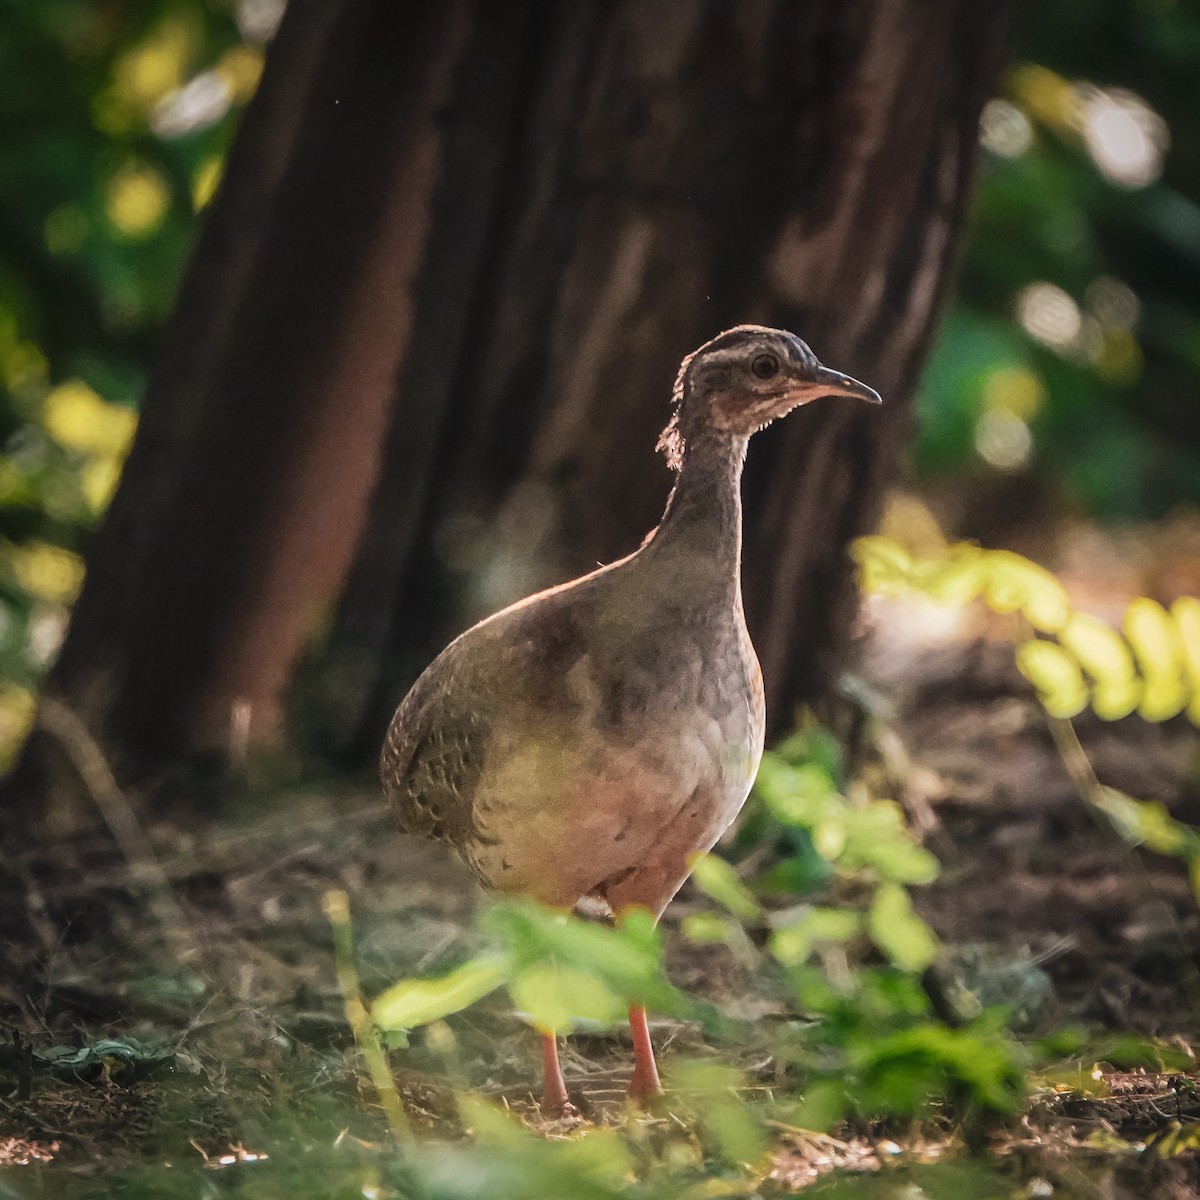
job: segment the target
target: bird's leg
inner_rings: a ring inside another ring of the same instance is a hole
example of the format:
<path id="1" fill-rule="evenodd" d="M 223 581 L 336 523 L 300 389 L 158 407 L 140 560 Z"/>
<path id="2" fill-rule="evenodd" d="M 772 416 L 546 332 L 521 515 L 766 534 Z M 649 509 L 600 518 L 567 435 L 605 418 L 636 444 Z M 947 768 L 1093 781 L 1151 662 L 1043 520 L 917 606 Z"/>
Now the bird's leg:
<path id="1" fill-rule="evenodd" d="M 577 1110 L 569 1098 L 558 1055 L 557 1038 L 553 1032 L 541 1033 L 544 1073 L 544 1087 L 541 1105 L 543 1114 L 549 1116 L 577 1116 Z"/>
<path id="2" fill-rule="evenodd" d="M 635 1005 L 628 1008 L 635 1055 L 635 1069 L 628 1088 L 628 1095 L 631 1100 L 644 1104 L 662 1094 L 662 1088 L 658 1073 L 648 1027 L 645 1006 Z"/>

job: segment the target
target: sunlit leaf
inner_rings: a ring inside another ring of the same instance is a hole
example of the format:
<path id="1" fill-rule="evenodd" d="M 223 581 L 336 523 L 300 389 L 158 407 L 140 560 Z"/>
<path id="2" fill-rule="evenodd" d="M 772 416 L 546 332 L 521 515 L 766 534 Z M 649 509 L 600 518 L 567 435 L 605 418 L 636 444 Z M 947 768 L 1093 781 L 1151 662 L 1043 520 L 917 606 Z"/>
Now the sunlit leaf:
<path id="1" fill-rule="evenodd" d="M 624 1016 L 626 1005 L 622 998 L 616 994 L 596 974 L 573 967 L 548 962 L 533 964 L 518 972 L 509 983 L 509 991 L 515 1006 L 540 1032 L 569 1031 L 582 1021 L 608 1026 Z"/>
<path id="2" fill-rule="evenodd" d="M 508 966 L 503 958 L 491 956 L 470 960 L 439 978 L 402 980 L 377 997 L 370 1008 L 373 1020 L 382 1029 L 408 1029 L 420 1026 L 462 1010 L 496 989 L 508 976 Z"/>
<path id="3" fill-rule="evenodd" d="M 710 853 L 697 856 L 692 861 L 692 878 L 697 887 L 702 891 L 726 907 L 731 912 L 744 920 L 753 920 L 761 915 L 761 906 L 728 862 L 719 856 Z"/>
<path id="4" fill-rule="evenodd" d="M 814 939 L 811 930 L 801 922 L 773 930 L 768 941 L 769 948 L 774 957 L 784 964 L 789 966 L 803 964 L 811 955 Z"/>
<path id="5" fill-rule="evenodd" d="M 1036 639 L 1025 642 L 1018 648 L 1016 659 L 1018 669 L 1034 685 L 1045 708 L 1053 716 L 1061 718 L 1074 717 L 1087 706 L 1089 695 L 1078 660 L 1064 648 L 1051 642 Z"/>
<path id="6" fill-rule="evenodd" d="M 807 960 L 815 942 L 843 942 L 854 936 L 863 928 L 862 915 L 851 909 L 814 907 L 795 920 L 773 930 L 769 939 L 769 946 L 773 955 L 785 965 L 797 965 Z"/>
<path id="7" fill-rule="evenodd" d="M 909 971 L 922 971 L 936 959 L 938 948 L 937 939 L 930 928 L 913 910 L 907 891 L 895 883 L 884 883 L 878 888 L 867 917 L 867 929 L 873 941 L 895 965 Z"/>
<path id="8" fill-rule="evenodd" d="M 901 588 L 907 583 L 912 567 L 912 559 L 906 550 L 895 540 L 879 535 L 869 535 L 857 539 L 851 544 L 850 555 L 859 566 L 861 587 L 868 592 L 894 590 Z"/>
<path id="9" fill-rule="evenodd" d="M 1155 722 L 1166 720 L 1180 712 L 1188 701 L 1189 692 L 1184 679 L 1184 646 L 1179 627 L 1163 607 L 1152 599 L 1140 597 L 1132 600 L 1125 614 L 1124 628 L 1126 636 L 1132 646 L 1145 681 L 1143 698 L 1138 711 L 1145 720 Z"/>
<path id="10" fill-rule="evenodd" d="M 1136 678 L 1131 680 L 1121 682 L 1097 684 L 1093 690 L 1092 699 L 1092 707 L 1098 717 L 1107 721 L 1117 721 L 1127 716 L 1137 708 L 1143 696 L 1143 682 Z"/>
<path id="11" fill-rule="evenodd" d="M 992 551 L 987 554 L 988 580 L 985 597 L 990 607 L 1002 613 L 1020 610 L 1032 626 L 1042 632 L 1055 632 L 1063 627 L 1070 613 L 1069 601 L 1065 589 L 1053 574 L 1029 560 L 1009 551 Z"/>
<path id="12" fill-rule="evenodd" d="M 61 547 L 40 541 L 32 541 L 20 546 L 8 546 L 0 542 L 0 546 L 19 585 L 28 593 L 41 599 L 59 602 L 70 602 L 75 598 L 83 581 L 84 565 L 80 557 Z"/>
<path id="13" fill-rule="evenodd" d="M 715 913 L 704 912 L 690 914 L 681 921 L 681 929 L 686 939 L 699 944 L 719 944 L 727 941 L 731 933 L 731 924 L 727 918 Z"/>
<path id="14" fill-rule="evenodd" d="M 1200 726 L 1200 598 L 1187 596 L 1178 598 L 1172 605 L 1171 614 L 1178 628 L 1183 657 L 1184 670 L 1191 693 L 1187 711 L 1188 719 Z"/>
<path id="15" fill-rule="evenodd" d="M 1162 1158 L 1172 1158 L 1186 1152 L 1200 1150 L 1200 1125 L 1190 1124 L 1185 1126 L 1178 1119 L 1169 1123 L 1165 1129 L 1156 1131 L 1148 1136 L 1146 1140 L 1147 1147 L 1152 1147 L 1157 1155 Z"/>
<path id="16" fill-rule="evenodd" d="M 1133 656 L 1127 642 L 1107 624 L 1093 615 L 1074 612 L 1058 635 L 1060 643 L 1072 652 L 1087 672 L 1098 682 L 1123 682 L 1133 678 L 1136 672 Z"/>
<path id="17" fill-rule="evenodd" d="M 510 898 L 494 902 L 480 918 L 480 928 L 498 938 L 512 961 L 514 973 L 549 962 L 594 976 L 623 1000 L 643 1003 L 659 1011 L 679 1011 L 687 1006 L 681 995 L 665 980 L 661 964 L 662 952 L 661 937 L 650 914 L 642 909 L 623 913 L 617 927 L 604 927 L 569 916 L 526 899 Z"/>
<path id="18" fill-rule="evenodd" d="M 1089 614 L 1074 613 L 1059 634 L 1060 643 L 1073 654 L 1096 683 L 1092 698 L 1092 708 L 1104 720 L 1115 720 L 1125 717 L 1135 709 L 1142 698 L 1143 686 L 1137 674 L 1132 651 L 1124 638 L 1100 619 Z"/>
<path id="19" fill-rule="evenodd" d="M 989 574 L 986 561 L 976 546 L 954 547 L 954 557 L 938 563 L 922 582 L 922 590 L 931 598 L 941 603 L 958 606 L 966 604 L 978 597 L 988 584 Z"/>
<path id="20" fill-rule="evenodd" d="M 133 239 L 145 238 L 155 231 L 166 216 L 171 198 L 170 186 L 163 174 L 153 167 L 143 164 L 132 163 L 121 169 L 109 182 L 106 192 L 105 211 L 112 224 L 124 236 Z"/>
<path id="21" fill-rule="evenodd" d="M 45 397 L 42 408 L 42 422 L 47 431 L 62 445 L 73 449 L 113 456 L 122 455 L 131 441 L 138 417 L 131 409 L 108 403 L 83 381 L 72 379 L 57 386 Z"/>
<path id="22" fill-rule="evenodd" d="M 821 821 L 835 814 L 841 803 L 834 779 L 824 767 L 814 763 L 792 765 L 776 755 L 766 754 L 763 759 L 755 785 L 757 791 L 776 818 L 785 824 L 811 828 Z"/>
<path id="23" fill-rule="evenodd" d="M 883 879 L 906 884 L 922 884 L 931 882 L 938 876 L 938 864 L 936 858 L 913 840 L 900 807 L 890 800 L 875 800 L 864 808 L 847 806 L 843 814 L 845 844 L 840 853 L 839 865 L 846 869 L 862 866 L 874 868 Z"/>

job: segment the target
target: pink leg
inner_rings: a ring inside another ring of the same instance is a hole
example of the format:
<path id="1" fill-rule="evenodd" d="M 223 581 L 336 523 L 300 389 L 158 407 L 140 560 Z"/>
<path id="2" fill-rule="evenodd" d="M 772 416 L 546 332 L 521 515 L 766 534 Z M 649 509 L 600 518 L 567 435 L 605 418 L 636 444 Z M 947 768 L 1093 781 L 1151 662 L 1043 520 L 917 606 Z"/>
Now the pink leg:
<path id="1" fill-rule="evenodd" d="M 635 1069 L 627 1091 L 630 1099 L 643 1104 L 662 1094 L 662 1089 L 656 1065 L 648 1027 L 646 1009 L 639 1004 L 629 1008 L 629 1018 L 634 1045 Z"/>
<path id="2" fill-rule="evenodd" d="M 576 1110 L 569 1098 L 559 1060 L 556 1035 L 550 1033 L 541 1033 L 544 1071 L 544 1088 L 541 1104 L 543 1114 L 549 1116 L 561 1116 L 575 1115 Z"/>

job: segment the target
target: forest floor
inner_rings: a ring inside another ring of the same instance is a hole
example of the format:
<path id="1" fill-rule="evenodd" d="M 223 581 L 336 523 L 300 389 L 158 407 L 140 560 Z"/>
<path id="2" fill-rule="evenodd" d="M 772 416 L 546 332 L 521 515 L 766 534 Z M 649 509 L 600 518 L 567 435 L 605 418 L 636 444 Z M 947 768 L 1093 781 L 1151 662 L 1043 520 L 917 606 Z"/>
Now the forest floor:
<path id="1" fill-rule="evenodd" d="M 372 995 L 397 979 L 460 961 L 473 946 L 472 917 L 483 898 L 448 854 L 399 834 L 372 787 L 343 785 L 263 793 L 195 829 L 151 828 L 157 875 L 90 839 L 56 847 L 53 865 L 32 849 L 22 859 L 32 923 L 41 937 L 0 976 L 0 1197 L 370 1194 L 345 1182 L 387 1135 L 346 1026 L 321 899 L 333 887 L 349 894 L 364 991 Z M 1200 1195 L 1200 1075 L 1195 1068 L 1200 916 L 1182 863 L 1129 848 L 1099 823 L 1072 788 L 1038 707 L 1013 669 L 1011 648 L 981 621 L 930 631 L 927 613 L 890 606 L 866 657 L 871 757 L 943 869 L 940 880 L 914 893 L 919 910 L 946 944 L 948 972 L 991 972 L 1016 987 L 1028 1037 L 1069 1027 L 1157 1039 L 1169 1061 L 1135 1063 L 1137 1038 L 1100 1061 L 1080 1055 L 1075 1080 L 1035 1087 L 1022 1113 L 977 1133 L 937 1120 L 848 1125 L 827 1136 L 775 1124 L 776 1144 L 756 1194 L 902 1195 L 1179 1198 Z M 391 1057 L 415 1129 L 444 1140 L 461 1136 L 455 1094 L 467 1088 L 497 1100 L 546 1137 L 573 1137 L 581 1124 L 543 1121 L 530 1090 L 538 1072 L 536 1044 L 497 993 Z M 1200 821 L 1198 731 L 1180 720 L 1154 727 L 1133 719 L 1113 725 L 1082 719 L 1079 732 L 1101 780 L 1141 798 L 1162 800 L 1180 820 Z M 621 1030 L 567 1040 L 563 1065 L 585 1127 L 637 1119 L 660 1161 L 687 1134 L 670 1114 L 629 1119 L 622 1101 L 632 1053 Z M 778 1018 L 775 1002 L 759 993 L 753 970 L 726 946 L 695 945 L 680 935 L 680 919 L 710 904 L 689 886 L 666 915 L 667 970 L 674 983 L 753 1023 Z M 774 1068 L 759 1044 L 712 1047 L 687 1023 L 651 1024 L 668 1075 L 677 1056 L 714 1055 L 747 1071 L 747 1101 L 771 1090 Z M 252 1174 L 265 1155 L 284 1156 L 292 1146 L 303 1178 L 259 1189 Z M 950 1172 L 938 1191 L 903 1190 L 908 1174 L 931 1162 Z"/>

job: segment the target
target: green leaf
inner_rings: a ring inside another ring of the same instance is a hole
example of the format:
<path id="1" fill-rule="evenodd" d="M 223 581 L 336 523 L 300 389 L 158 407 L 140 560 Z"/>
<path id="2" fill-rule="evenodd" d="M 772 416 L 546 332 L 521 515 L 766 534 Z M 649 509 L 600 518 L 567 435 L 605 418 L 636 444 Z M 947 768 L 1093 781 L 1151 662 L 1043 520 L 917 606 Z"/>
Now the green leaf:
<path id="1" fill-rule="evenodd" d="M 937 939 L 927 924 L 913 911 L 910 899 L 905 888 L 893 883 L 884 883 L 878 888 L 867 917 L 867 929 L 873 941 L 894 964 L 902 969 L 915 972 L 922 971 L 935 960 L 938 950 Z"/>
<path id="2" fill-rule="evenodd" d="M 933 855 L 915 843 L 907 827 L 902 809 L 891 800 L 877 800 L 862 808 L 847 808 L 844 815 L 845 845 L 839 865 L 844 870 L 866 865 L 875 868 L 881 878 L 899 883 L 922 884 L 932 882 L 939 874 L 939 864 Z"/>
<path id="3" fill-rule="evenodd" d="M 681 924 L 681 930 L 688 940 L 698 944 L 721 944 L 727 941 L 731 933 L 731 924 L 727 918 L 718 914 L 708 912 L 691 914 L 684 918 Z"/>
<path id="4" fill-rule="evenodd" d="M 500 986 L 508 978 L 509 969 L 507 959 L 497 956 L 475 958 L 438 978 L 402 980 L 377 997 L 370 1008 L 373 1021 L 384 1030 L 411 1029 L 445 1017 L 468 1007 Z"/>
<path id="5" fill-rule="evenodd" d="M 533 965 L 549 962 L 581 971 L 602 981 L 614 993 L 627 1002 L 643 1003 L 661 1012 L 681 1013 L 689 1008 L 686 999 L 667 982 L 661 968 L 662 940 L 651 914 L 641 909 L 623 914 L 616 928 L 601 926 L 569 916 L 525 898 L 508 898 L 495 902 L 480 916 L 480 929 L 498 938 L 509 955 L 514 975 Z"/>
<path id="6" fill-rule="evenodd" d="M 624 1001 L 593 973 L 572 967 L 547 962 L 529 966 L 520 971 L 509 983 L 509 992 L 517 1009 L 541 1032 L 568 1032 L 581 1022 L 610 1026 L 624 1016 L 626 1006 Z"/>
<path id="7" fill-rule="evenodd" d="M 836 814 L 843 803 L 833 778 L 825 768 L 813 762 L 797 766 L 776 755 L 764 755 L 756 782 L 756 789 L 774 816 L 783 824 L 811 829 Z"/>
<path id="8" fill-rule="evenodd" d="M 945 1096 L 958 1084 L 966 1087 L 976 1103 L 996 1111 L 1011 1112 L 1016 1110 L 1025 1091 L 1024 1077 L 1015 1060 L 1012 1044 L 996 1032 L 989 1021 L 982 1019 L 962 1029 L 953 1029 L 929 1021 L 886 1036 L 868 1039 L 855 1049 L 852 1066 L 863 1083 L 862 1105 L 903 1116 L 923 1110 L 939 1095 Z"/>
<path id="9" fill-rule="evenodd" d="M 815 942 L 843 942 L 856 935 L 862 929 L 863 919 L 860 913 L 847 909 L 820 907 L 811 909 L 796 920 L 773 930 L 769 939 L 770 950 L 779 961 L 789 966 L 799 965 L 807 960 Z"/>
<path id="10" fill-rule="evenodd" d="M 698 888 L 743 920 L 754 920 L 762 915 L 762 907 L 728 862 L 715 854 L 709 853 L 694 857 L 692 864 L 692 879 Z"/>

